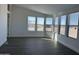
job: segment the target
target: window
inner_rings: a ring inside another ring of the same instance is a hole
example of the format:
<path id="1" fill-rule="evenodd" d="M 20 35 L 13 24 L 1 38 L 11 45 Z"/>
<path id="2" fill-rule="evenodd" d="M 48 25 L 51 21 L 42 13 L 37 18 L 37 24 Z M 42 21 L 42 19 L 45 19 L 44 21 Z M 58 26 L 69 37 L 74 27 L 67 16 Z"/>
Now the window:
<path id="1" fill-rule="evenodd" d="M 52 31 L 52 23 L 53 19 L 51 18 L 46 18 L 46 31 Z"/>
<path id="2" fill-rule="evenodd" d="M 37 31 L 44 31 L 44 18 L 42 17 L 37 17 Z"/>
<path id="3" fill-rule="evenodd" d="M 61 24 L 60 29 L 60 34 L 61 34 L 65 35 L 65 31 L 66 21 L 66 15 L 62 16 L 61 15 L 61 19 L 60 26 Z"/>
<path id="4" fill-rule="evenodd" d="M 32 16 L 28 16 L 28 30 L 31 31 L 35 31 L 35 22 L 36 18 Z"/>
<path id="5" fill-rule="evenodd" d="M 76 38 L 77 38 L 78 25 L 78 21 L 79 11 L 78 13 L 74 13 L 69 15 L 70 18 L 69 23 L 69 37 Z"/>
<path id="6" fill-rule="evenodd" d="M 55 30 L 54 28 L 56 34 L 57 32 L 58 34 L 58 17 L 56 17 L 55 22 Z"/>

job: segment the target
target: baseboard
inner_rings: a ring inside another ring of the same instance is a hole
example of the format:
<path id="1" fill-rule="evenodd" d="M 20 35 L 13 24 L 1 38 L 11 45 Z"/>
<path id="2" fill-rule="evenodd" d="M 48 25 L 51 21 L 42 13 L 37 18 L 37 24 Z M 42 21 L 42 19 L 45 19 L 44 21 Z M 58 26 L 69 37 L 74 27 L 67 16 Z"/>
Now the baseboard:
<path id="1" fill-rule="evenodd" d="M 24 38 L 49 38 L 51 37 L 40 36 L 42 37 L 38 36 L 34 37 L 36 36 L 23 36 L 25 37 L 21 36 L 21 37 L 18 36 L 10 37 L 11 36 L 7 37 L 7 39 L 12 38 L 12 39 L 16 38 L 21 38 L 19 39 Z"/>
<path id="2" fill-rule="evenodd" d="M 7 45 L 9 43 L 7 41 L 3 43 L 0 47 L 4 46 L 2 45 Z"/>

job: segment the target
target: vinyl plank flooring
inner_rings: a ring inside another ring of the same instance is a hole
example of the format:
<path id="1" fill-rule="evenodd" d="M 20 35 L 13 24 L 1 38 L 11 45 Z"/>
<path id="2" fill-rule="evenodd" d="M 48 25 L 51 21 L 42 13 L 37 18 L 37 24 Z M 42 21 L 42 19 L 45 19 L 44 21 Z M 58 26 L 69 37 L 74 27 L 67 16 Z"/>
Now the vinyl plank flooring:
<path id="1" fill-rule="evenodd" d="M 45 39 L 49 39 L 47 38 L 8 38 L 8 45 L 3 45 L 0 49 L 0 54 L 4 54 L 17 55 L 78 55 L 78 53 L 77 53 L 72 50 L 57 42 L 57 46 L 54 42 L 55 41 L 47 40 L 43 40 Z"/>

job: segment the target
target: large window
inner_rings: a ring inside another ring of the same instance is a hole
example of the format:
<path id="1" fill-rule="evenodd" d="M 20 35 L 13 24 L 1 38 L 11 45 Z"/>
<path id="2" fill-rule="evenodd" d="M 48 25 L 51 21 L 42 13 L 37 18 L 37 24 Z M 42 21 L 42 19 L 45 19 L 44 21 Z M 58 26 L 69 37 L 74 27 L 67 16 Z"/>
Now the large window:
<path id="1" fill-rule="evenodd" d="M 77 38 L 78 25 L 78 21 L 79 11 L 78 13 L 74 13 L 69 15 L 70 20 L 69 21 L 69 37 L 76 38 Z"/>
<path id="2" fill-rule="evenodd" d="M 60 29 L 60 34 L 61 34 L 65 35 L 65 31 L 66 21 L 66 15 L 62 16 L 61 15 L 61 19 L 60 26 L 61 24 Z"/>
<path id="3" fill-rule="evenodd" d="M 44 31 L 44 18 L 42 17 L 37 17 L 37 31 Z"/>
<path id="4" fill-rule="evenodd" d="M 54 28 L 55 33 L 58 33 L 58 17 L 56 17 L 55 22 L 55 30 Z"/>
<path id="5" fill-rule="evenodd" d="M 35 22 L 36 18 L 31 16 L 28 16 L 28 31 L 35 31 Z"/>
<path id="6" fill-rule="evenodd" d="M 51 18 L 46 18 L 46 31 L 52 31 L 52 23 L 53 19 Z"/>

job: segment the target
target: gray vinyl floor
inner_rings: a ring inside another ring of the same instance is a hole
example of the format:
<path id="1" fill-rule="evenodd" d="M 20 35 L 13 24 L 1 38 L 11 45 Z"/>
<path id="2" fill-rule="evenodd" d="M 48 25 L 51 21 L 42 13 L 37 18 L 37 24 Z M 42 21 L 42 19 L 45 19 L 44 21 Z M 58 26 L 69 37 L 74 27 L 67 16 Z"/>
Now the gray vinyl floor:
<path id="1" fill-rule="evenodd" d="M 8 38 L 8 44 L 4 44 L 1 48 L 0 46 L 0 54 L 4 54 L 5 55 L 7 54 L 10 55 L 8 54 L 13 55 L 77 55 L 79 54 L 75 52 L 61 44 L 57 42 L 55 42 L 51 40 L 48 38 Z"/>

